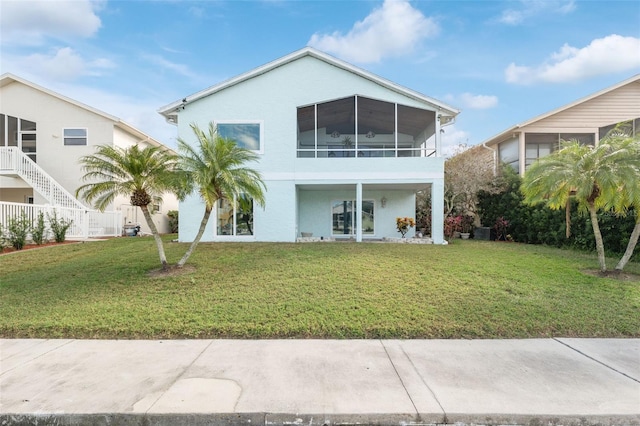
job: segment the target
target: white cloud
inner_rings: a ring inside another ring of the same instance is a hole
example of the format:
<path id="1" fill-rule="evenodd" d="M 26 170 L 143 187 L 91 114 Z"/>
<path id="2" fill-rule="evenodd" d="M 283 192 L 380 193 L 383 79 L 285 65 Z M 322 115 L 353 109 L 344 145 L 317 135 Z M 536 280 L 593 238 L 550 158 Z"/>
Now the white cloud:
<path id="1" fill-rule="evenodd" d="M 464 109 L 488 109 L 496 107 L 498 104 L 498 97 L 493 95 L 478 95 L 466 92 L 459 95 L 446 95 L 445 98 L 448 102 L 455 105 L 460 105 Z"/>
<path id="2" fill-rule="evenodd" d="M 50 37 L 58 39 L 65 39 L 71 37 L 89 37 L 95 34 L 101 26 L 101 20 L 95 13 L 100 7 L 102 3 L 88 0 L 60 1 L 2 1 L 2 11 L 0 15 L 1 39 L 3 44 L 38 45 L 43 43 L 46 38 Z"/>
<path id="3" fill-rule="evenodd" d="M 170 61 L 159 55 L 152 55 L 144 54 L 142 57 L 151 63 L 163 68 L 192 79 L 200 78 L 196 74 L 191 71 L 187 65 L 174 63 Z"/>
<path id="4" fill-rule="evenodd" d="M 352 28 L 346 35 L 336 31 L 331 34 L 313 34 L 307 45 L 329 53 L 333 53 L 346 60 L 361 63 L 379 62 L 383 57 L 392 56 L 400 56 L 412 52 L 419 42 L 425 38 L 436 35 L 439 30 L 438 24 L 432 19 L 426 17 L 417 9 L 413 8 L 407 0 L 385 0 L 382 6 L 373 10 L 364 20 L 356 22 Z"/>
<path id="5" fill-rule="evenodd" d="M 47 76 L 62 80 L 71 80 L 84 75 L 89 75 L 98 76 L 102 74 L 103 70 L 108 69 L 115 68 L 115 64 L 107 58 L 99 58 L 92 61 L 87 61 L 73 49 L 69 47 L 56 49 L 52 54 L 33 54 L 25 57 L 15 58 L 7 58 L 12 66 L 18 69 L 27 69 L 31 71 L 31 74 L 38 74 L 43 76 Z"/>
<path id="6" fill-rule="evenodd" d="M 470 133 L 463 130 L 456 129 L 455 125 L 451 125 L 443 127 L 444 132 L 443 132 L 441 141 L 442 147 L 441 145 L 442 155 L 446 157 L 450 157 L 456 153 L 460 145 L 468 145 L 469 141 Z"/>
<path id="7" fill-rule="evenodd" d="M 575 0 L 520 0 L 520 8 L 516 9 L 511 8 L 503 11 L 501 16 L 498 19 L 499 22 L 509 25 L 518 25 L 535 16 L 545 14 L 567 14 L 575 10 Z"/>
<path id="8" fill-rule="evenodd" d="M 613 34 L 603 38 L 594 40 L 586 47 L 579 49 L 566 44 L 557 52 L 553 53 L 545 63 L 534 67 L 517 65 L 512 62 L 505 70 L 506 82 L 518 84 L 531 84 L 539 81 L 557 83 L 573 81 L 593 76 L 625 71 L 640 68 L 640 38 L 622 36 Z"/>

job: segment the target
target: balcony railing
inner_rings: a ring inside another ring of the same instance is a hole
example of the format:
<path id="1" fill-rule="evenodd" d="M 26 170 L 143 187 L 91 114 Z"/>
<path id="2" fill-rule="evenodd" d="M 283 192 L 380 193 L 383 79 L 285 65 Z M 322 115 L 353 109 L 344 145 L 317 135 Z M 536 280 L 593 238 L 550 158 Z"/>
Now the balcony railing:
<path id="1" fill-rule="evenodd" d="M 364 148 L 360 149 L 350 148 L 335 148 L 297 149 L 297 157 L 302 158 L 391 158 L 422 157 L 436 157 L 436 149 L 433 147 L 421 147 L 419 148 Z"/>

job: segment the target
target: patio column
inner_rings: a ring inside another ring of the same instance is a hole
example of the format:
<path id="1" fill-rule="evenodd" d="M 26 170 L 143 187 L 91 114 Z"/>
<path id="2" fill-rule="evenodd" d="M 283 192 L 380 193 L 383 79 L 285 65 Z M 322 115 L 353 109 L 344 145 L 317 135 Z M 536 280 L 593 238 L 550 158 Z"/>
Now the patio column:
<path id="1" fill-rule="evenodd" d="M 356 215 L 355 219 L 356 223 L 356 242 L 362 242 L 362 183 L 358 182 L 356 185 Z"/>
<path id="2" fill-rule="evenodd" d="M 432 214 L 431 222 L 432 238 L 434 244 L 444 244 L 444 179 L 437 179 L 431 184 Z"/>

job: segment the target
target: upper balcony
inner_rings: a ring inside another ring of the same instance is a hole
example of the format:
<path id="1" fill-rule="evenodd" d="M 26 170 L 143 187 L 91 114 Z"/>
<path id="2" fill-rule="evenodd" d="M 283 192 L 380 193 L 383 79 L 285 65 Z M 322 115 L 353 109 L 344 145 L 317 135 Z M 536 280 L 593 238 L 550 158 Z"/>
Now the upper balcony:
<path id="1" fill-rule="evenodd" d="M 336 100 L 297 108 L 298 137 L 297 142 L 297 158 L 355 158 L 408 157 L 439 157 L 439 141 L 437 115 L 435 111 L 357 96 L 353 96 Z"/>

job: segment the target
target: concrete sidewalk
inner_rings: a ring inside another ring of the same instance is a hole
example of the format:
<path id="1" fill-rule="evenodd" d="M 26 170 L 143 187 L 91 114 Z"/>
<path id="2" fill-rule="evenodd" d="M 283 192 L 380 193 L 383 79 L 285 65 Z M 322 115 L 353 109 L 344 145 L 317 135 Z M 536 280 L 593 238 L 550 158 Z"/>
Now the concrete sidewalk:
<path id="1" fill-rule="evenodd" d="M 123 425 L 307 425 L 368 424 L 401 425 L 456 423 L 460 424 L 595 425 L 640 425 L 640 339 L 534 339 L 530 340 L 186 340 L 155 341 L 49 340 L 0 340 L 0 425 L 16 424 Z"/>

